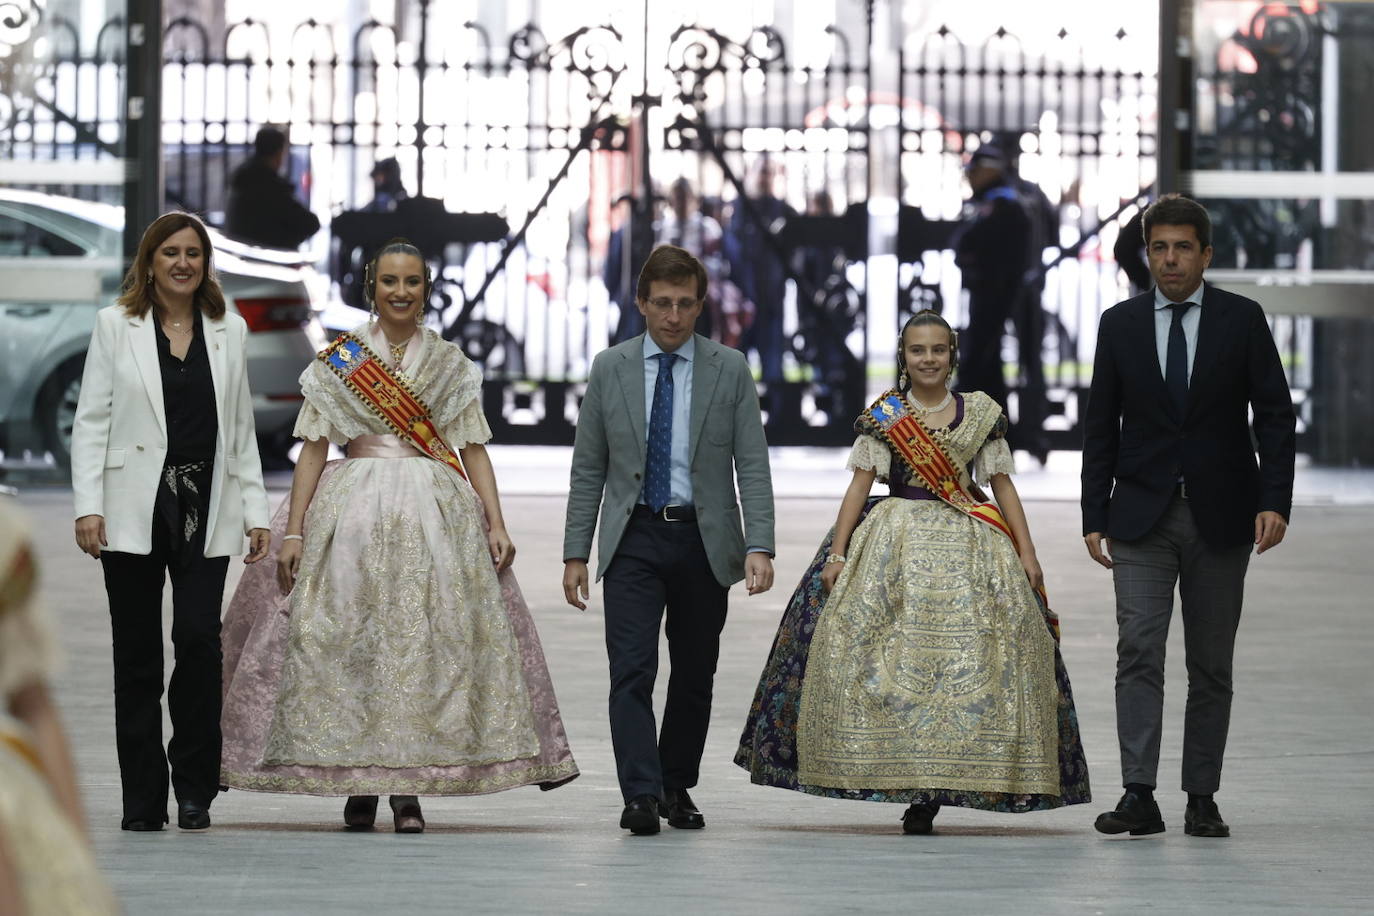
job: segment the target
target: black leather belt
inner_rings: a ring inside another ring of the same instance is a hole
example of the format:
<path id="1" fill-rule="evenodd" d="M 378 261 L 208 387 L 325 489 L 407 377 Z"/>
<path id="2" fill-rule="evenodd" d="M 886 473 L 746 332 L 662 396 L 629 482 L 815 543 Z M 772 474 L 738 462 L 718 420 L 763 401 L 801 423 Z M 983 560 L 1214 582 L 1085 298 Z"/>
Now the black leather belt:
<path id="1" fill-rule="evenodd" d="M 655 512 L 648 506 L 644 504 L 636 504 L 634 511 L 634 517 L 649 518 L 670 522 L 696 522 L 697 514 L 694 506 L 672 505 L 665 506 L 661 511 Z"/>

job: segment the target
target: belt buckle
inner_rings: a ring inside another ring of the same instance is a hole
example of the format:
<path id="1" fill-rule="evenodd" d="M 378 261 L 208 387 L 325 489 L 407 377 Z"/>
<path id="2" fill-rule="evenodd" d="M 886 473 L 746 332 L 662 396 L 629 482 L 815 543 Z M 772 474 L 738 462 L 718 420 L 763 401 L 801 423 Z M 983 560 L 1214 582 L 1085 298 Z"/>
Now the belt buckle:
<path id="1" fill-rule="evenodd" d="M 1179 497 L 1185 500 L 1189 498 L 1187 493 L 1186 482 L 1180 480 L 1178 483 L 1177 490 Z"/>
<path id="2" fill-rule="evenodd" d="M 666 522 L 677 522 L 681 519 L 672 518 L 668 516 L 669 509 L 681 508 L 679 505 L 669 505 L 665 505 L 659 514 L 662 519 Z"/>

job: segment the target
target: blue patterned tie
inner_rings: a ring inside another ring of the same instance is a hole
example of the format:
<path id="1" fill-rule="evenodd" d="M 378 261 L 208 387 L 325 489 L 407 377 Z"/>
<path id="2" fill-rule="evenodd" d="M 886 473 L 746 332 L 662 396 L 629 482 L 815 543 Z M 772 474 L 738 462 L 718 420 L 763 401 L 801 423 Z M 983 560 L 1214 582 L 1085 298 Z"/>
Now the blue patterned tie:
<path id="1" fill-rule="evenodd" d="M 674 387 L 672 368 L 678 357 L 670 353 L 658 353 L 653 356 L 659 363 L 651 407 L 648 434 L 644 492 L 646 502 L 655 513 L 661 512 L 671 498 L 670 477 L 671 473 L 672 420 Z"/>
<path id="2" fill-rule="evenodd" d="M 1179 420 L 1182 421 L 1186 408 L 1188 388 L 1188 365 L 1186 337 L 1181 320 L 1193 303 L 1185 301 L 1181 303 L 1170 303 L 1169 307 L 1173 313 L 1167 344 L 1165 382 Z"/>

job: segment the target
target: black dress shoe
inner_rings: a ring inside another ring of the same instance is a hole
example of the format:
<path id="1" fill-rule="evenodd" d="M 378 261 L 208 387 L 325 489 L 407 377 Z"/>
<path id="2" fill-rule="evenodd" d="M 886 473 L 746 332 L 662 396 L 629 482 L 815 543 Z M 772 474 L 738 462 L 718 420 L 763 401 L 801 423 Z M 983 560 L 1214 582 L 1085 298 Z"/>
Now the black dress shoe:
<path id="1" fill-rule="evenodd" d="M 374 828 L 379 799 L 375 794 L 369 796 L 349 796 L 345 804 L 343 817 L 346 827 L 350 829 L 363 830 Z"/>
<path id="2" fill-rule="evenodd" d="M 651 795 L 642 795 L 634 798 L 625 806 L 620 821 L 620 826 L 631 831 L 635 835 L 649 835 L 658 833 L 660 829 L 658 799 Z"/>
<path id="3" fill-rule="evenodd" d="M 686 789 L 670 790 L 665 790 L 665 797 L 658 807 L 659 814 L 667 820 L 670 826 L 680 829 L 700 829 L 704 827 L 704 817 L 690 797 Z"/>
<path id="4" fill-rule="evenodd" d="M 1113 834 L 1128 833 L 1133 836 L 1161 833 L 1166 829 L 1157 804 L 1153 797 L 1147 798 L 1129 790 L 1124 793 L 1115 810 L 1099 815 L 1095 823 L 1095 830 L 1105 834 Z"/>
<path id="5" fill-rule="evenodd" d="M 1185 810 L 1184 823 L 1185 834 L 1198 837 L 1230 837 L 1229 826 L 1223 821 L 1215 801 L 1207 799 L 1195 803 L 1190 802 Z"/>
<path id="6" fill-rule="evenodd" d="M 180 829 L 195 830 L 207 829 L 211 824 L 211 819 L 207 808 L 200 804 L 188 801 L 183 801 L 178 803 L 178 825 Z"/>
<path id="7" fill-rule="evenodd" d="M 939 809 L 938 805 L 918 803 L 912 803 L 902 816 L 903 833 L 909 835 L 927 835 L 933 833 L 933 820 Z"/>
<path id="8" fill-rule="evenodd" d="M 143 832 L 154 832 L 163 830 L 164 824 L 164 820 L 152 819 L 136 819 L 125 820 L 121 825 L 121 829 L 130 831 Z"/>

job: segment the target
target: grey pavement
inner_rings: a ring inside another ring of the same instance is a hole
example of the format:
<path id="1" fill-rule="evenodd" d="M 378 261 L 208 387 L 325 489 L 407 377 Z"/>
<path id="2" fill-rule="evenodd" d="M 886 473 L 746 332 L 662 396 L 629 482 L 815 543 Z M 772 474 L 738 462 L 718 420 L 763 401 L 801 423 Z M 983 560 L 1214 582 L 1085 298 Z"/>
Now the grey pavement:
<path id="1" fill-rule="evenodd" d="M 904 837 L 898 829 L 902 806 L 826 800 L 754 785 L 729 761 L 785 600 L 834 515 L 845 482 L 840 451 L 787 451 L 778 460 L 778 586 L 754 599 L 735 588 L 717 680 L 713 726 L 696 798 L 707 816 L 708 828 L 634 839 L 616 827 L 620 808 L 606 719 L 606 675 L 598 593 L 584 615 L 562 604 L 559 576 L 566 456 L 561 450 L 493 449 L 509 525 L 520 551 L 516 569 L 538 624 L 582 777 L 551 794 L 532 788 L 474 798 L 425 799 L 426 834 L 344 833 L 339 799 L 229 792 L 216 800 L 209 832 L 120 832 L 118 776 L 114 753 L 107 607 L 97 564 L 72 545 L 68 489 L 25 487 L 20 500 L 37 519 L 46 596 L 60 623 L 68 660 L 56 686 L 77 759 L 97 853 L 130 913 L 363 913 L 381 910 L 468 913 L 858 913 L 906 910 L 952 913 L 1226 913 L 1374 911 L 1369 808 L 1374 795 L 1374 736 L 1371 732 L 1374 583 L 1367 543 L 1374 520 L 1371 473 L 1303 471 L 1289 539 L 1252 563 L 1238 649 L 1236 702 L 1220 807 L 1235 833 L 1229 840 L 1192 839 L 1181 832 L 1184 797 L 1177 789 L 1185 675 L 1179 625 L 1171 637 L 1160 797 L 1168 832 L 1136 840 L 1101 837 L 1090 825 L 1120 794 L 1112 696 L 1115 638 L 1109 573 L 1089 563 L 1078 535 L 1071 455 L 1023 478 L 1031 524 L 1057 611 L 1097 798 L 1091 805 L 1021 816 L 942 810 L 933 837 Z"/>

